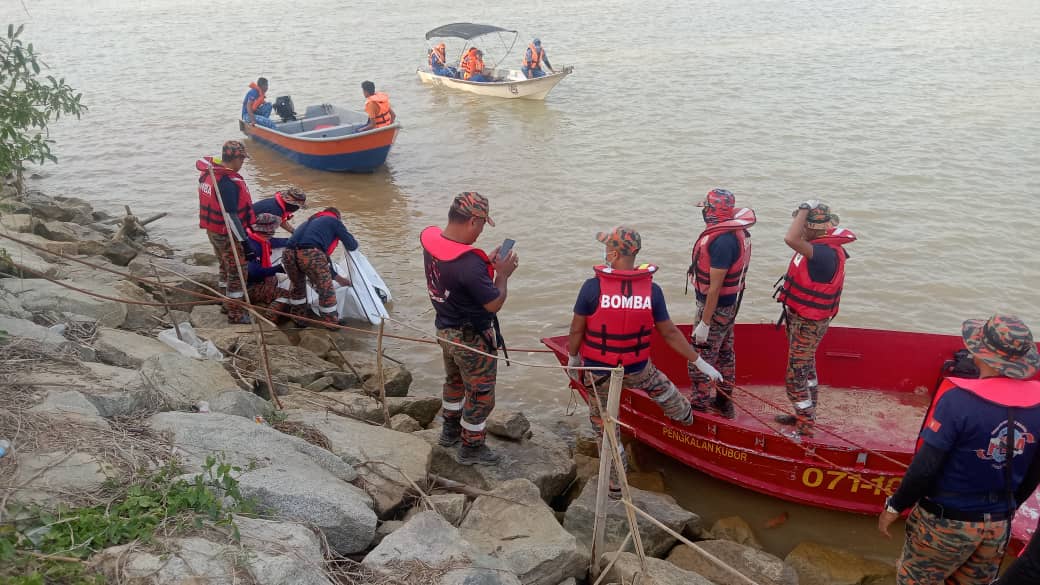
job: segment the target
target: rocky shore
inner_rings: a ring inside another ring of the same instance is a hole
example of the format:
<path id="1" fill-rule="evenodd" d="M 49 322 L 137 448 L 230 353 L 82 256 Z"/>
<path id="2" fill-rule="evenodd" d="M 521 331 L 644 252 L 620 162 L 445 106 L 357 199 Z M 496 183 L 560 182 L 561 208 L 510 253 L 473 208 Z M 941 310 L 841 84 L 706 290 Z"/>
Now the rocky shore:
<path id="1" fill-rule="evenodd" d="M 97 211 L 85 201 L 31 191 L 20 199 L 6 186 L 0 194 L 0 231 L 47 251 L 0 238 L 0 438 L 11 444 L 0 460 L 0 583 L 256 584 L 269 585 L 349 583 L 555 585 L 587 583 L 598 463 L 594 443 L 587 435 L 562 435 L 515 412 L 498 409 L 489 423 L 489 443 L 507 459 L 498 467 L 460 466 L 451 450 L 438 447 L 439 388 L 414 388 L 405 364 L 385 363 L 386 410 L 377 398 L 378 368 L 372 340 L 349 332 L 265 327 L 274 388 L 268 388 L 251 326 L 228 326 L 217 304 L 201 304 L 185 290 L 208 294 L 217 285 L 213 256 L 202 253 L 180 253 L 135 231 L 141 222 Z M 757 584 L 893 584 L 894 568 L 816 543 L 802 542 L 783 560 L 760 549 L 751 527 L 736 517 L 708 526 L 666 494 L 659 473 L 633 474 L 634 502 L 671 529 L 686 536 Z M 639 524 L 653 582 L 726 585 L 747 582 L 706 560 L 662 529 L 641 519 Z M 223 360 L 189 358 L 156 337 L 175 323 L 186 323 L 223 353 Z M 614 502 L 607 512 L 607 550 L 617 550 L 629 530 L 623 504 Z M 623 552 L 604 583 L 632 583 L 641 567 L 636 555 Z M 72 262 L 72 256 L 152 281 L 143 283 Z M 155 277 L 182 290 L 164 292 L 173 311 L 150 303 L 165 302 Z M 94 294 L 76 292 L 43 276 Z M 272 390 L 284 408 L 270 402 Z"/>

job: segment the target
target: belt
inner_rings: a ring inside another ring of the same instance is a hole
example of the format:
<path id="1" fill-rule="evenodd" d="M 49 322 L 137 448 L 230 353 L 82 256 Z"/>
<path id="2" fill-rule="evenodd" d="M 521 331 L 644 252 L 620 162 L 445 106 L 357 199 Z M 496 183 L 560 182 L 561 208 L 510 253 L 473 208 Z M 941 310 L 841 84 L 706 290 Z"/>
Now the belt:
<path id="1" fill-rule="evenodd" d="M 961 511 L 946 507 L 927 499 L 923 499 L 918 502 L 919 507 L 940 519 L 946 519 L 965 522 L 993 522 L 1004 521 L 1008 519 L 1009 515 L 1008 511 L 1004 510 L 993 512 L 981 512 Z"/>

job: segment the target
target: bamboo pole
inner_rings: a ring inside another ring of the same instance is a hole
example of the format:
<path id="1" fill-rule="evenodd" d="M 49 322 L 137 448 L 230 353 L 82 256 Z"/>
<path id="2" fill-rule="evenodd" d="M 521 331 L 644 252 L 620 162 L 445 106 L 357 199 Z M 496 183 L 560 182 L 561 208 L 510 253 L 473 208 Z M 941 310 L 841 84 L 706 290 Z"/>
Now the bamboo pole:
<path id="1" fill-rule="evenodd" d="M 385 320 L 381 318 L 379 326 L 377 341 L 377 355 L 376 366 L 377 368 L 379 397 L 383 412 L 384 418 L 384 427 L 390 428 L 390 417 L 386 398 L 384 372 L 383 367 L 383 345 Z"/>
<path id="2" fill-rule="evenodd" d="M 175 321 L 171 314 L 171 310 L 168 301 L 166 290 L 162 283 L 154 262 L 148 260 L 159 288 L 161 297 L 164 304 L 164 314 L 172 324 L 178 340 L 183 342 L 183 337 L 178 325 Z"/>
<path id="3" fill-rule="evenodd" d="M 599 466 L 593 530 L 591 575 L 594 579 L 600 575 L 600 558 L 603 552 L 607 513 L 606 508 L 609 485 L 609 475 L 611 460 L 606 451 L 610 443 L 601 435 L 599 439 Z M 591 383 L 590 402 L 594 404 L 601 421 L 601 428 L 605 422 L 605 406 L 600 401 L 594 379 L 590 375 L 588 378 Z M 611 383 L 613 383 L 614 372 L 611 376 Z M 605 435 L 605 427 L 602 431 Z"/>

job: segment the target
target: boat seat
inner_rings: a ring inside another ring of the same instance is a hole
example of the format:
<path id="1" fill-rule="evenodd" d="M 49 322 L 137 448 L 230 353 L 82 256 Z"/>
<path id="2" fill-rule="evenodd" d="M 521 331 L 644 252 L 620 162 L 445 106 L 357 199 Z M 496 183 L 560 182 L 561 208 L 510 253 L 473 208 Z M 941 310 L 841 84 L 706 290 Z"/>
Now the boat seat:
<path id="1" fill-rule="evenodd" d="M 320 116 L 277 124 L 277 130 L 287 134 L 298 134 L 315 131 L 320 126 L 327 127 L 334 127 L 341 124 L 339 116 L 334 114 Z"/>

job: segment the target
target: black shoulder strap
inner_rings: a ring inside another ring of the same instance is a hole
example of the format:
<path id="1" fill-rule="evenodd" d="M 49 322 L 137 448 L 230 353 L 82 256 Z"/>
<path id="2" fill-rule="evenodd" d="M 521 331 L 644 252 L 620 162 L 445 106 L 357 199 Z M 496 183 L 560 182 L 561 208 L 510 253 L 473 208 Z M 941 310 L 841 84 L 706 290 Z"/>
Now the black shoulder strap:
<path id="1" fill-rule="evenodd" d="M 1014 408 L 1008 406 L 1007 415 L 1006 452 L 1004 466 L 1005 492 L 1009 516 L 1009 524 L 1017 507 L 1015 499 L 1015 490 L 1013 484 L 1013 462 L 1015 450 L 1014 449 L 1016 441 L 1015 436 L 1015 423 Z"/>

